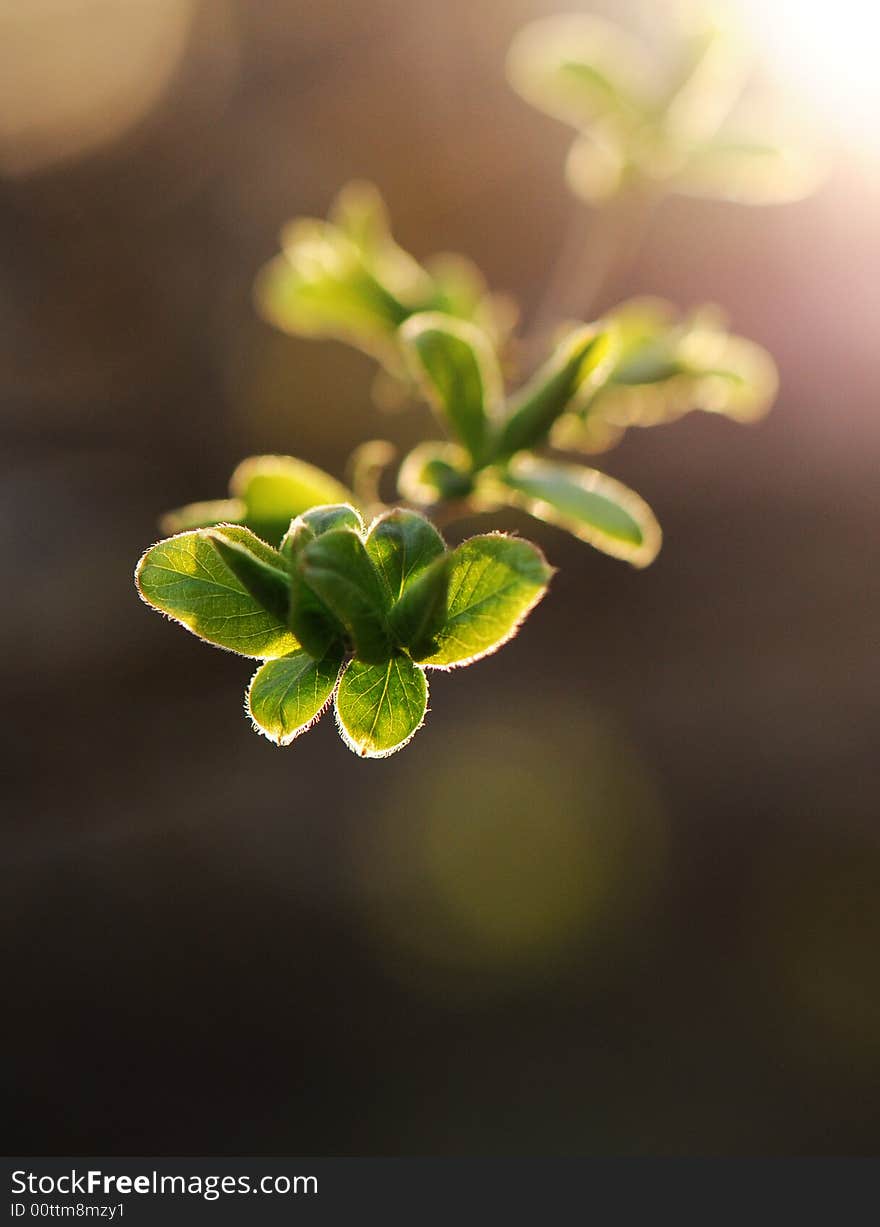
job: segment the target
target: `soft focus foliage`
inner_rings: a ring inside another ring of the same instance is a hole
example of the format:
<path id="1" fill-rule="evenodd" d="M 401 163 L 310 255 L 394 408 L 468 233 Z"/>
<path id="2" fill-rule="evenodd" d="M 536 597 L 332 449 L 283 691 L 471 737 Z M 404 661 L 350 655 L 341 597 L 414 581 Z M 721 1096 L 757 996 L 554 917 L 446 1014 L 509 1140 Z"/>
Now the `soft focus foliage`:
<path id="1" fill-rule="evenodd" d="M 511 84 L 529 103 L 579 130 L 567 162 L 567 178 L 572 191 L 591 203 L 605 201 L 628 189 L 668 190 L 758 204 L 792 201 L 810 192 L 818 172 L 812 156 L 740 129 L 734 110 L 748 75 L 749 61 L 737 37 L 731 31 L 709 23 L 682 35 L 679 62 L 659 67 L 645 46 L 619 27 L 595 16 L 567 15 L 536 20 L 521 31 L 513 43 L 507 64 Z"/>
<path id="2" fill-rule="evenodd" d="M 232 523 L 242 524 L 276 546 L 295 517 L 321 504 L 353 502 L 353 496 L 340 482 L 316 467 L 290 456 L 253 456 L 240 463 L 231 476 L 229 486 L 230 498 L 194 503 L 167 513 L 161 518 L 160 527 L 167 532 L 178 532 L 193 528 Z"/>
<path id="3" fill-rule="evenodd" d="M 670 304 L 659 299 L 643 298 L 626 301 L 607 315 L 606 322 L 614 328 L 618 343 L 615 360 L 606 380 L 582 405 L 560 417 L 555 426 L 552 439 L 555 445 L 590 451 L 602 450 L 616 441 L 627 427 L 656 425 L 670 422 L 693 410 L 703 410 L 743 422 L 755 421 L 768 411 L 776 395 L 778 379 L 773 359 L 757 344 L 727 331 L 723 314 L 709 305 L 681 317 Z"/>
<path id="4" fill-rule="evenodd" d="M 355 508 L 343 504 L 316 507 L 293 520 L 277 551 L 241 526 L 227 525 L 186 532 L 152 546 L 140 561 L 135 577 L 143 599 L 209 643 L 264 661 L 248 687 L 247 709 L 257 730 L 284 746 L 312 725 L 333 699 L 338 727 L 345 743 L 361 757 L 386 757 L 406 744 L 421 725 L 427 708 L 428 688 L 424 670 L 469 664 L 506 643 L 546 590 L 552 571 L 537 548 L 527 542 L 495 534 L 473 538 L 449 552 L 436 529 L 418 513 L 400 509 L 384 513 L 366 530 Z"/>
<path id="5" fill-rule="evenodd" d="M 510 303 L 489 293 L 479 270 L 462 255 L 441 255 L 420 264 L 394 241 L 383 199 L 373 185 L 354 181 L 343 188 L 332 207 L 328 221 L 300 218 L 288 224 L 282 234 L 282 251 L 258 275 L 255 291 L 257 307 L 267 320 L 287 333 L 310 337 L 332 337 L 349 342 L 377 359 L 395 381 L 406 377 L 396 337 L 398 327 L 416 312 L 438 311 L 455 318 L 478 323 L 497 343 L 504 340 L 512 322 Z"/>
<path id="6" fill-rule="evenodd" d="M 536 518 L 564 529 L 606 553 L 643 567 L 654 560 L 663 536 L 648 504 L 623 484 L 591 469 L 532 456 L 532 450 L 544 443 L 561 419 L 578 421 L 605 385 L 620 355 L 616 327 L 577 326 L 566 333 L 547 362 L 506 402 L 500 398 L 501 376 L 487 339 L 472 325 L 466 328 L 431 315 L 414 317 L 400 331 L 413 366 L 442 423 L 457 441 L 453 444 L 421 444 L 403 461 L 398 486 L 405 499 L 428 506 L 446 499 L 469 499 L 474 507 L 487 511 L 507 505 L 522 508 Z"/>

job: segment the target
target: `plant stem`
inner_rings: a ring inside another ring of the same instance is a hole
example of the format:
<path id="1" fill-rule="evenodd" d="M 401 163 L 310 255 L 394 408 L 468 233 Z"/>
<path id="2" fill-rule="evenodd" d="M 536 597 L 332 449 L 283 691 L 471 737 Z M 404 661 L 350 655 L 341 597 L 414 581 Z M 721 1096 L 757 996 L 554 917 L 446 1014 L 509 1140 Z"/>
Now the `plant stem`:
<path id="1" fill-rule="evenodd" d="M 526 347 L 526 359 L 532 363 L 545 353 L 552 329 L 568 319 L 589 320 L 613 283 L 629 266 L 637 254 L 656 196 L 653 191 L 640 185 L 631 187 L 601 205 L 590 216 L 581 202 L 577 205 L 546 289 L 534 314 Z"/>

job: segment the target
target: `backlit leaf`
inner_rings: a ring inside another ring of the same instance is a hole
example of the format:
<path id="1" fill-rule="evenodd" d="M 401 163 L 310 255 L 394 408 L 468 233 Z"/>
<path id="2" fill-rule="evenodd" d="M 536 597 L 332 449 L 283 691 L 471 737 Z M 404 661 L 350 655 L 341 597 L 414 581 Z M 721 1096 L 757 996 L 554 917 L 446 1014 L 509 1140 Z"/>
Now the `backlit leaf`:
<path id="1" fill-rule="evenodd" d="M 299 644 L 286 625 L 258 604 L 222 559 L 205 531 L 192 531 L 161 541 L 147 550 L 138 564 L 136 582 L 141 595 L 146 602 L 180 623 L 196 635 L 215 645 L 248 657 L 267 659 L 284 655 L 297 649 Z M 281 561 L 279 555 L 241 526 L 226 526 L 221 530 L 229 540 L 244 545 L 265 562 Z"/>
<path id="2" fill-rule="evenodd" d="M 319 468 L 291 456 L 264 455 L 251 457 L 237 466 L 230 480 L 230 493 L 244 503 L 247 524 L 255 533 L 274 544 L 279 542 L 294 518 L 316 506 L 330 504 L 350 504 L 354 497 L 340 482 Z"/>
<path id="3" fill-rule="evenodd" d="M 618 27 L 598 17 L 577 14 L 542 18 L 527 25 L 514 39 L 508 58 L 508 75 L 513 88 L 531 104 L 551 115 L 578 128 L 584 128 L 597 118 L 609 116 L 628 126 L 637 122 L 650 106 L 656 75 L 651 58 L 641 46 Z"/>
<path id="4" fill-rule="evenodd" d="M 500 457 L 508 457 L 523 449 L 532 448 L 543 441 L 560 415 L 584 402 L 611 370 L 615 349 L 614 335 L 611 331 L 585 326 L 575 330 L 560 344 L 550 360 L 542 366 L 530 381 L 511 399 L 508 418 L 501 431 L 496 453 Z"/>
<path id="5" fill-rule="evenodd" d="M 360 533 L 363 527 L 359 513 L 347 503 L 314 508 L 295 519 L 282 540 L 279 550 L 288 568 L 290 591 L 289 623 L 303 648 L 316 659 L 322 658 L 331 646 L 343 637 L 345 627 L 305 581 L 299 565 L 299 557 L 306 545 L 322 534 L 340 528 L 348 528 Z"/>
<path id="6" fill-rule="evenodd" d="M 335 698 L 335 712 L 341 736 L 352 751 L 362 757 L 382 758 L 394 753 L 407 743 L 422 724 L 427 707 L 428 689 L 425 673 L 406 656 L 398 654 L 382 664 L 366 664 L 357 660 L 351 662 L 342 674 Z"/>
<path id="7" fill-rule="evenodd" d="M 245 545 L 226 537 L 222 530 L 207 530 L 207 535 L 225 563 L 243 586 L 260 605 L 280 621 L 288 621 L 290 594 L 288 577 L 280 558 L 270 564 L 253 552 Z"/>
<path id="8" fill-rule="evenodd" d="M 386 614 L 389 602 L 385 590 L 358 534 L 350 529 L 339 529 L 323 534 L 305 546 L 297 558 L 300 572 L 306 583 L 340 621 L 351 639 L 357 656 L 363 661 L 374 662 L 386 661 L 391 653 L 391 637 Z"/>
<path id="9" fill-rule="evenodd" d="M 422 661 L 423 665 L 444 668 L 467 664 L 494 651 L 514 635 L 523 620 L 544 594 L 553 572 L 540 551 L 529 542 L 500 534 L 489 534 L 469 539 L 451 553 L 446 621 L 437 633 L 438 649 Z"/>
<path id="10" fill-rule="evenodd" d="M 401 329 L 399 334 L 415 377 L 444 424 L 469 452 L 474 463 L 479 464 L 486 457 L 492 425 L 499 413 L 502 397 L 501 377 L 496 358 L 487 337 L 472 324 L 436 312 L 427 312 L 411 317 Z"/>
<path id="11" fill-rule="evenodd" d="M 616 480 L 593 469 L 524 457 L 514 461 L 501 479 L 509 492 L 508 501 L 523 508 L 535 517 L 563 528 L 611 556 L 623 559 L 639 567 L 647 566 L 657 556 L 662 540 L 660 528 L 650 508 L 637 494 Z"/>
<path id="12" fill-rule="evenodd" d="M 472 491 L 474 484 L 467 455 L 458 444 L 435 441 L 428 441 L 413 448 L 405 458 L 398 472 L 397 483 L 400 494 L 408 501 L 425 506 L 441 500 L 451 500 L 467 498 Z"/>
<path id="13" fill-rule="evenodd" d="M 451 568 L 451 556 L 445 555 L 436 559 L 409 582 L 400 598 L 390 612 L 390 623 L 397 642 L 406 649 L 414 660 L 419 661 L 431 655 L 439 649 L 435 638 L 446 621 L 449 583 Z"/>
<path id="14" fill-rule="evenodd" d="M 191 503 L 163 514 L 159 520 L 160 529 L 170 535 L 200 527 L 210 527 L 220 524 L 242 523 L 246 514 L 246 507 L 241 499 L 226 498 Z"/>
<path id="15" fill-rule="evenodd" d="M 401 597 L 407 584 L 424 568 L 445 551 L 445 543 L 436 528 L 427 519 L 416 512 L 401 508 L 395 508 L 377 518 L 370 528 L 365 545 L 367 554 L 383 584 L 387 606 Z"/>
<path id="16" fill-rule="evenodd" d="M 328 653 L 322 660 L 316 660 L 304 652 L 298 651 L 265 663 L 258 669 L 249 686 L 246 699 L 246 708 L 256 728 L 278 745 L 287 745 L 316 721 L 328 705 L 336 685 L 342 662 L 342 653 Z"/>
<path id="17" fill-rule="evenodd" d="M 685 166 L 675 178 L 675 190 L 691 195 L 719 198 L 746 204 L 763 205 L 796 201 L 810 194 L 816 186 L 820 176 L 820 170 L 816 160 L 805 151 L 755 140 L 738 140 L 720 135 L 714 140 L 696 148 L 690 155 Z"/>

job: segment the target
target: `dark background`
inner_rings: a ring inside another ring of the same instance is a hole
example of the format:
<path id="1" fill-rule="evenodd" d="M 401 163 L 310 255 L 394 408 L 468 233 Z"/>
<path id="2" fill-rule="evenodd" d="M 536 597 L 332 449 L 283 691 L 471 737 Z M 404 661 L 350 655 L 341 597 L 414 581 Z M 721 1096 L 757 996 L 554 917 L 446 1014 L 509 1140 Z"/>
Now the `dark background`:
<path id="1" fill-rule="evenodd" d="M 573 208 L 560 170 L 570 134 L 524 105 L 505 85 L 502 59 L 513 30 L 550 6 L 524 0 L 343 0 L 200 4 L 173 59 L 180 0 L 131 4 L 127 27 L 106 3 L 38 4 L 4 13 L 5 81 L 23 107 L 0 131 L 0 426 L 3 443 L 3 809 L 7 1154 L 876 1154 L 880 1148 L 880 790 L 878 771 L 878 165 L 839 144 L 826 186 L 806 203 L 760 211 L 672 198 L 654 216 L 639 258 L 602 305 L 635 291 L 724 303 L 737 330 L 766 344 L 780 363 L 783 390 L 772 416 L 754 430 L 699 414 L 662 430 L 634 432 L 601 463 L 649 499 L 666 530 L 658 563 L 640 574 L 553 531 L 509 520 L 541 542 L 561 574 L 518 640 L 471 670 L 433 678 L 429 724 L 400 757 L 364 764 L 343 749 L 330 719 L 283 752 L 251 734 L 240 707 L 251 664 L 207 649 L 139 604 L 130 576 L 163 508 L 222 494 L 232 466 L 250 452 L 291 451 L 341 474 L 351 445 L 379 434 L 414 440 L 429 423 L 420 413 L 388 421 L 369 402 L 370 362 L 339 345 L 286 339 L 257 319 L 250 282 L 289 215 L 323 212 L 342 181 L 364 175 L 381 184 L 402 243 L 419 254 L 459 248 L 477 259 L 491 282 L 533 308 Z M 168 68 L 155 102 L 114 133 L 122 121 L 150 47 Z"/>

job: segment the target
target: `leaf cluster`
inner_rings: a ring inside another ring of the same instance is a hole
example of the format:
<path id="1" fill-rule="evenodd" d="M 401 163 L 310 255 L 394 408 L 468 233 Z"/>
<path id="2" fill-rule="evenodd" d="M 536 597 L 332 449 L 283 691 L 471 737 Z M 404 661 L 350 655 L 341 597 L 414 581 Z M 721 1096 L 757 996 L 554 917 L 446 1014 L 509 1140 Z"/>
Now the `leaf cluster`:
<path id="1" fill-rule="evenodd" d="M 515 38 L 508 57 L 508 77 L 514 89 L 532 105 L 579 131 L 566 163 L 566 177 L 573 192 L 591 203 L 600 203 L 631 189 L 682 193 L 754 204 L 781 203 L 801 198 L 812 190 L 818 178 L 817 159 L 802 146 L 765 139 L 766 119 L 760 131 L 738 111 L 751 66 L 743 41 L 729 24 L 703 18 L 682 31 L 667 63 L 659 62 L 646 45 L 619 26 L 596 16 L 570 14 L 539 19 L 526 26 Z"/>
<path id="2" fill-rule="evenodd" d="M 384 757 L 403 747 L 423 723 L 429 697 L 426 670 L 467 666 L 506 643 L 546 590 L 552 571 L 537 548 L 526 541 L 494 533 L 471 538 L 451 551 L 430 521 L 412 510 L 395 509 L 378 516 L 367 529 L 356 508 L 343 503 L 314 507 L 291 521 L 276 550 L 242 525 L 225 524 L 180 533 L 149 548 L 138 564 L 136 580 L 142 599 L 208 643 L 263 662 L 250 682 L 246 703 L 255 727 L 279 745 L 286 745 L 313 724 L 332 701 L 342 740 L 361 757 Z"/>
<path id="3" fill-rule="evenodd" d="M 516 370 L 515 309 L 465 257 L 447 255 L 420 262 L 395 242 L 383 200 L 370 184 L 350 183 L 339 193 L 326 220 L 300 217 L 283 228 L 280 252 L 257 274 L 255 304 L 267 320 L 288 334 L 343 339 L 379 362 L 373 397 L 388 408 L 420 397 L 430 405 L 446 437 L 419 442 L 397 467 L 395 507 L 380 499 L 380 479 L 395 450 L 382 440 L 361 444 L 352 457 L 352 488 L 294 456 L 253 456 L 234 469 L 226 497 L 176 508 L 160 520 L 169 537 L 145 551 L 135 577 L 143 600 L 211 644 L 262 661 L 247 690 L 247 709 L 257 729 L 281 746 L 291 742 L 333 704 L 342 740 L 363 757 L 383 757 L 404 746 L 423 722 L 428 700 L 427 670 L 470 664 L 507 641 L 545 592 L 552 572 L 537 546 L 493 532 L 449 549 L 431 520 L 517 508 L 639 568 L 652 563 L 661 545 L 661 528 L 646 501 L 615 478 L 559 453 L 604 452 L 629 428 L 657 425 L 698 409 L 746 422 L 770 408 L 778 384 L 773 360 L 757 344 L 731 333 L 714 306 L 683 315 L 661 299 L 632 298 L 595 323 L 571 322 L 560 328 L 549 357 L 529 374 Z M 681 41 L 677 61 L 663 67 L 622 29 L 592 16 L 570 15 L 533 22 L 516 37 L 507 64 L 512 85 L 530 102 L 579 131 L 566 168 L 572 190 L 594 204 L 634 191 L 650 199 L 664 191 L 683 191 L 759 203 L 796 198 L 811 186 L 815 169 L 808 160 L 736 133 L 732 120 L 749 66 L 739 44 L 720 28 L 705 25 Z"/>

